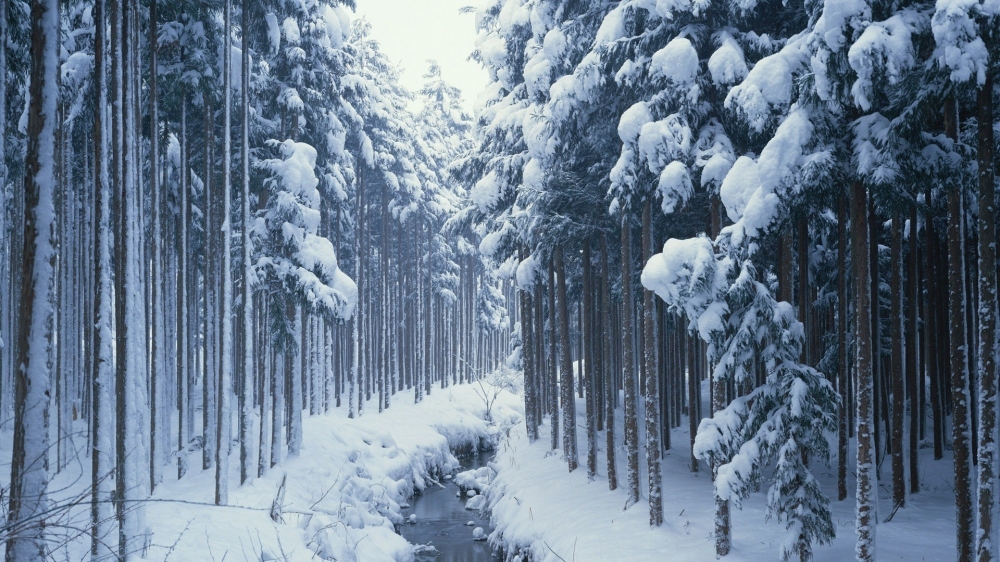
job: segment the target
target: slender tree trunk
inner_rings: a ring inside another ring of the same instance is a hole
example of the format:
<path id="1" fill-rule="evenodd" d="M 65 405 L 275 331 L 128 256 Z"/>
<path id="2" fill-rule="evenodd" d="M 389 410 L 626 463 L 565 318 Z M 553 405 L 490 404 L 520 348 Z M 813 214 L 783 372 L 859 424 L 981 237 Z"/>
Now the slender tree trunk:
<path id="1" fill-rule="evenodd" d="M 953 438 L 955 489 L 957 516 L 957 530 L 958 560 L 964 562 L 973 560 L 973 512 L 970 476 L 970 433 L 969 386 L 966 335 L 966 298 L 963 236 L 964 207 L 961 183 L 955 181 L 948 188 L 948 255 L 950 358 L 953 418 Z M 955 141 L 958 137 L 958 109 L 954 97 L 950 97 L 945 104 L 945 133 Z"/>
<path id="2" fill-rule="evenodd" d="M 927 367 L 927 377 L 930 381 L 930 390 L 933 419 L 933 428 L 934 460 L 940 460 L 943 456 L 944 414 L 942 406 L 939 364 L 940 360 L 936 340 L 937 328 L 941 324 L 939 316 L 938 287 L 937 254 L 938 242 L 933 223 L 932 204 L 932 189 L 928 185 L 925 199 L 928 209 L 925 219 L 925 273 L 927 281 L 927 291 L 925 313 L 924 347 Z"/>
<path id="3" fill-rule="evenodd" d="M 840 400 L 838 422 L 838 501 L 844 501 L 847 496 L 848 417 L 848 380 L 849 362 L 847 342 L 848 338 L 848 289 L 847 256 L 848 245 L 847 234 L 848 212 L 847 195 L 843 194 L 839 197 L 838 208 L 838 290 L 837 315 L 838 373 L 837 383 Z"/>
<path id="4" fill-rule="evenodd" d="M 601 243 L 601 294 L 602 304 L 601 308 L 602 326 L 609 327 L 601 330 L 605 352 L 603 368 L 604 369 L 606 424 L 605 423 L 606 441 L 607 472 L 609 489 L 613 491 L 618 487 L 615 447 L 615 397 L 617 393 L 612 365 L 612 340 L 610 327 L 612 327 L 610 290 L 609 255 L 606 234 L 602 234 Z"/>
<path id="5" fill-rule="evenodd" d="M 582 263 L 583 287 L 583 328 L 585 347 L 580 351 L 585 351 L 584 365 L 586 376 L 583 382 L 586 386 L 586 398 L 587 448 L 587 462 L 588 478 L 594 478 L 597 473 L 597 433 L 595 378 L 595 363 L 594 359 L 596 352 L 592 331 L 595 325 L 592 321 L 593 311 L 593 292 L 591 260 L 591 249 L 589 239 L 583 240 Z"/>
<path id="6" fill-rule="evenodd" d="M 96 0 L 92 16 L 98 24 L 95 31 L 95 75 L 96 111 L 94 119 L 94 175 L 96 198 L 94 233 L 97 244 L 97 258 L 94 264 L 95 294 L 96 327 L 94 331 L 94 362 L 96 366 L 91 392 L 92 406 L 92 441 L 91 460 L 92 464 L 91 551 L 92 560 L 107 560 L 113 556 L 109 542 L 113 540 L 112 513 L 113 484 L 112 475 L 114 469 L 111 397 L 112 382 L 115 371 L 112 336 L 113 322 L 111 240 L 111 194 L 108 179 L 107 120 L 107 49 L 105 0 Z"/>
<path id="7" fill-rule="evenodd" d="M 215 485 L 215 504 L 228 505 L 228 481 L 231 438 L 231 412 L 233 341 L 232 304 L 231 247 L 231 103 L 232 90 L 231 77 L 231 27 L 232 0 L 224 0 L 223 75 L 224 102 L 223 115 L 223 148 L 222 213 L 221 236 L 222 240 L 221 273 L 221 341 L 218 397 L 215 462 L 216 466 Z"/>
<path id="8" fill-rule="evenodd" d="M 623 304 L 622 311 L 622 331 L 623 365 L 625 442 L 627 451 L 628 481 L 628 494 L 625 507 L 630 507 L 639 501 L 640 490 L 639 475 L 637 411 L 634 346 L 634 326 L 632 316 L 634 305 L 632 285 L 631 229 L 626 216 L 622 217 L 621 235 Z"/>
<path id="9" fill-rule="evenodd" d="M 157 0 L 151 0 L 149 4 L 149 60 L 150 64 L 149 87 L 150 149 L 149 153 L 151 204 L 153 219 L 151 242 L 153 255 L 150 286 L 153 305 L 151 326 L 152 332 L 150 339 L 152 360 L 150 378 L 150 491 L 154 490 L 161 478 L 160 471 L 158 433 L 164 431 L 158 424 L 158 416 L 162 416 L 162 395 L 166 390 L 160 379 L 164 378 L 164 366 L 162 358 L 164 339 L 162 280 L 164 276 L 161 270 L 161 246 L 160 205 L 161 191 L 158 166 L 159 144 L 159 132 L 157 88 Z"/>
<path id="10" fill-rule="evenodd" d="M 522 350 L 522 359 L 524 371 L 525 387 L 524 393 L 526 430 L 530 441 L 535 441 L 538 437 L 538 422 L 535 418 L 536 409 L 534 403 L 535 399 L 533 381 L 537 375 L 536 358 L 534 351 L 534 324 L 532 320 L 532 304 L 529 289 L 522 287 L 520 291 Z M 525 250 L 521 250 L 521 262 L 525 261 L 527 257 Z"/>
<path id="11" fill-rule="evenodd" d="M 549 323 L 548 375 L 546 380 L 548 404 L 548 412 L 550 416 L 551 436 L 550 449 L 554 451 L 560 447 L 558 439 L 560 423 L 559 418 L 559 408 L 558 373 L 559 367 L 558 346 L 556 334 L 555 275 L 553 262 L 550 258 L 548 262 L 548 282 L 547 299 Z"/>
<path id="12" fill-rule="evenodd" d="M 574 391 L 574 380 L 569 329 L 569 318 L 565 274 L 565 269 L 562 247 L 556 246 L 553 258 L 556 277 L 556 294 L 558 318 L 558 335 L 560 343 L 560 353 L 562 376 L 560 389 L 563 415 L 563 447 L 567 462 L 569 471 L 574 471 L 578 466 L 576 423 L 576 413 Z"/>
<path id="13" fill-rule="evenodd" d="M 978 277 L 979 299 L 978 369 L 980 422 L 979 426 L 978 483 L 978 523 L 976 548 L 978 562 L 991 562 L 995 557 L 993 542 L 993 517 L 995 489 L 997 384 L 995 338 L 997 307 L 996 262 L 995 189 L 993 167 L 994 128 L 992 74 L 988 74 L 987 80 L 978 93 L 978 143 L 979 199 L 978 239 L 979 259 Z"/>
<path id="14" fill-rule="evenodd" d="M 872 307 L 871 298 L 869 239 L 867 196 L 864 185 L 857 180 L 851 184 L 850 202 L 853 264 L 856 319 L 855 344 L 856 360 L 857 449 L 856 526 L 858 536 L 855 553 L 859 562 L 873 562 L 875 558 L 877 483 L 875 472 L 875 452 L 873 446 L 873 433 L 877 430 L 873 411 L 874 377 L 871 315 L 863 313 Z"/>
<path id="15" fill-rule="evenodd" d="M 649 485 L 650 526 L 657 527 L 663 523 L 662 488 L 660 460 L 660 445 L 658 377 L 656 371 L 656 340 L 654 322 L 655 309 L 652 290 L 644 289 L 643 323 L 645 344 L 644 348 L 645 378 L 645 407 L 646 455 Z M 651 226 L 651 201 L 647 199 L 643 212 L 643 240 L 644 264 L 652 257 L 653 245 Z M 717 548 L 717 553 L 722 556 L 728 552 L 728 548 L 723 552 Z"/>
<path id="16" fill-rule="evenodd" d="M 903 333 L 903 292 L 901 271 L 902 265 L 902 240 L 903 234 L 902 215 L 898 211 L 892 215 L 891 251 L 891 289 L 890 336 L 892 341 L 891 374 L 892 389 L 891 426 L 891 441 L 893 500 L 893 507 L 905 507 L 906 493 L 903 452 L 903 424 L 905 400 L 904 396 Z"/>
<path id="17" fill-rule="evenodd" d="M 252 449 L 251 437 L 253 421 L 252 413 L 253 405 L 253 380 L 251 367 L 256 350 L 251 336 L 253 328 L 253 290 L 252 283 L 254 275 L 251 259 L 252 243 L 250 236 L 251 213 L 250 209 L 249 138 L 249 76 L 251 71 L 249 61 L 249 0 L 242 0 L 241 26 L 243 31 L 241 50 L 241 180 L 242 193 L 241 200 L 242 219 L 241 224 L 241 247 L 242 259 L 241 266 L 243 278 L 240 310 L 238 317 L 239 324 L 237 334 L 239 341 L 237 347 L 244 353 L 239 375 L 243 381 L 240 399 L 240 437 L 241 485 L 247 483 L 251 478 Z M 262 416 L 261 424 L 265 423 Z"/>
<path id="18" fill-rule="evenodd" d="M 910 254 L 907 263 L 909 270 L 908 275 L 907 320 L 906 368 L 909 409 L 909 468 L 910 492 L 916 494 L 919 490 L 918 459 L 919 420 L 923 414 L 920 405 L 918 386 L 922 386 L 923 381 L 918 366 L 919 318 L 918 313 L 920 298 L 920 279 L 918 273 L 918 248 L 917 209 L 915 204 L 910 206 L 909 225 L 909 236 Z"/>

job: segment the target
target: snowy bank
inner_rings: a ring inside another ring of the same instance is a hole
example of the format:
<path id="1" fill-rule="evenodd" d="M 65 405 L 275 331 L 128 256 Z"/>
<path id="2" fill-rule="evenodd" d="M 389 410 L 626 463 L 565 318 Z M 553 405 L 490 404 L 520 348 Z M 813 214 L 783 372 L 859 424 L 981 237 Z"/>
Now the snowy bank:
<path id="1" fill-rule="evenodd" d="M 399 562 L 413 560 L 413 549 L 394 529 L 404 521 L 399 509 L 416 492 L 433 485 L 460 466 L 451 451 L 473 449 L 491 442 L 497 427 L 484 422 L 485 406 L 470 384 L 435 391 L 416 405 L 408 394 L 396 394 L 392 406 L 380 414 L 374 401 L 359 419 L 349 419 L 343 410 L 304 419 L 305 439 L 301 457 L 288 459 L 260 479 L 229 494 L 233 507 L 202 507 L 167 501 L 150 503 L 147 518 L 154 523 L 154 547 L 150 549 L 147 560 L 201 560 L 209 550 L 216 561 L 226 556 L 237 559 L 303 561 L 320 559 Z M 160 487 L 153 500 L 202 499 L 211 496 L 212 470 Z M 518 398 L 506 393 L 493 406 L 494 419 L 519 420 Z M 269 513 L 283 479 L 286 483 L 281 521 L 272 522 Z"/>
<path id="2" fill-rule="evenodd" d="M 561 451 L 549 452 L 549 423 L 542 424 L 538 441 L 530 444 L 521 425 L 500 445 L 494 464 L 500 471 L 484 493 L 495 530 L 490 536 L 491 546 L 506 553 L 507 562 L 606 562 L 610 560 L 626 562 L 690 562 L 715 560 L 713 532 L 713 489 L 708 468 L 703 462 L 699 473 L 690 473 L 690 441 L 686 421 L 671 433 L 674 446 L 662 460 L 664 525 L 651 530 L 645 498 L 626 511 L 626 465 L 621 430 L 624 426 L 621 409 L 616 412 L 619 488 L 613 492 L 608 489 L 603 431 L 599 438 L 598 475 L 593 481 L 587 479 L 584 401 L 578 400 L 581 467 L 569 474 Z M 908 505 L 894 514 L 890 522 L 878 525 L 878 560 L 952 560 L 955 551 L 954 510 L 950 450 L 943 460 L 933 461 L 931 449 L 920 449 L 921 492 L 908 497 Z M 765 520 L 766 494 L 758 492 L 745 501 L 742 510 L 732 510 L 733 546 L 726 562 L 775 562 L 785 533 L 783 522 Z M 855 534 L 853 494 L 846 501 L 831 503 L 837 535 L 831 545 L 815 547 L 815 562 L 838 562 L 854 559 Z M 823 489 L 836 498 L 836 460 L 832 468 L 814 467 Z M 885 520 L 892 511 L 891 488 L 880 489 L 879 521 Z M 644 451 L 640 451 L 642 498 L 647 492 Z M 848 490 L 854 490 L 854 477 L 848 476 Z M 639 443 L 644 443 L 643 430 L 640 426 Z M 853 460 L 849 460 L 849 475 L 853 475 Z M 639 419 L 644 415 L 640 404 Z"/>
<path id="3" fill-rule="evenodd" d="M 390 408 L 378 414 L 376 401 L 371 401 L 358 419 L 348 419 L 346 407 L 323 415 L 304 417 L 304 441 L 301 456 L 287 458 L 250 484 L 230 490 L 228 506 L 213 506 L 215 468 L 198 470 L 202 463 L 192 457 L 188 474 L 177 481 L 175 466 L 164 467 L 164 478 L 145 508 L 150 541 L 144 556 L 131 559 L 156 562 L 244 560 L 256 561 L 279 560 L 290 562 L 324 560 L 375 562 L 406 562 L 413 559 L 413 547 L 395 531 L 404 522 L 400 506 L 407 507 L 413 494 L 436 484 L 460 466 L 452 451 L 470 451 L 493 443 L 496 435 L 521 419 L 521 398 L 504 391 L 490 407 L 495 424 L 485 422 L 486 404 L 471 384 L 435 390 L 417 405 L 409 393 L 397 393 Z M 75 497 L 88 497 L 89 459 L 82 457 L 53 478 L 55 503 L 64 503 Z M 87 532 L 67 531 L 65 541 L 50 553 L 53 560 L 88 560 L 90 541 Z M 65 523 L 69 529 L 89 530 L 89 502 L 67 512 Z M 239 445 L 233 442 L 230 482 L 239 483 Z M 0 444 L 9 444 L 11 432 L 0 432 Z M 81 437 L 78 450 L 85 453 Z M 0 485 L 9 485 L 0 475 Z"/>

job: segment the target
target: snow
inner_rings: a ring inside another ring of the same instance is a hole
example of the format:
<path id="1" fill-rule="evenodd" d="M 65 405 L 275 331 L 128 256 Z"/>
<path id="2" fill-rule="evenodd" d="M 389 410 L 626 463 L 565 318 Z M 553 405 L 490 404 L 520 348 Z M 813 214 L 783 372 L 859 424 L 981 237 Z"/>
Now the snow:
<path id="1" fill-rule="evenodd" d="M 560 62 L 567 48 L 567 39 L 560 29 L 556 28 L 547 32 L 543 42 L 543 51 L 547 59 L 553 62 Z"/>
<path id="2" fill-rule="evenodd" d="M 625 36 L 624 14 L 625 2 L 612 10 L 605 16 L 595 38 L 595 45 L 604 45 L 615 41 Z"/>
<path id="3" fill-rule="evenodd" d="M 713 81 L 716 85 L 723 86 L 735 83 L 743 79 L 749 73 L 742 48 L 729 33 L 721 32 L 719 39 L 719 46 L 709 59 L 708 68 Z"/>
<path id="4" fill-rule="evenodd" d="M 282 33 L 286 41 L 294 45 L 300 42 L 301 36 L 300 30 L 297 22 L 295 18 L 289 17 L 282 22 Z"/>
<path id="5" fill-rule="evenodd" d="M 481 211 L 485 213 L 491 210 L 499 201 L 501 197 L 500 188 L 500 182 L 496 171 L 491 171 L 481 178 L 471 189 L 469 195 L 471 200 Z"/>
<path id="6" fill-rule="evenodd" d="M 890 85 L 897 83 L 903 72 L 915 63 L 911 34 L 914 30 L 902 15 L 895 15 L 885 21 L 875 23 L 865 28 L 860 37 L 851 46 L 848 52 L 848 61 L 858 77 L 852 88 L 853 97 L 862 110 L 867 111 L 872 107 L 870 98 L 876 69 L 882 66 Z"/>
<path id="7" fill-rule="evenodd" d="M 720 198 L 727 212 L 728 217 L 734 222 L 741 219 L 750 199 L 760 184 L 757 162 L 753 158 L 746 156 L 740 156 L 732 166 L 722 183 L 720 189 Z"/>
<path id="8" fill-rule="evenodd" d="M 598 476 L 590 481 L 582 470 L 567 474 L 564 460 L 548 451 L 549 423 L 542 424 L 538 441 L 529 444 L 523 427 L 516 427 L 494 461 L 500 470 L 493 485 L 486 491 L 496 530 L 489 537 L 491 545 L 504 547 L 508 555 L 523 554 L 535 562 L 626 560 L 630 562 L 699 561 L 715 559 L 713 484 L 704 464 L 700 473 L 690 473 L 689 437 L 686 420 L 672 431 L 673 448 L 665 453 L 662 463 L 665 522 L 660 528 L 650 528 L 646 499 L 625 510 L 626 487 L 608 491 L 603 446 L 599 450 Z M 879 524 L 878 560 L 946 560 L 954 557 L 954 502 L 950 472 L 952 468 L 950 453 L 941 461 L 932 461 L 932 450 L 921 449 L 922 492 L 908 496 L 907 506 L 897 512 L 891 523 Z M 733 548 L 725 560 L 735 562 L 768 562 L 776 560 L 788 534 L 783 521 L 766 520 L 768 497 L 757 492 L 732 511 Z M 854 559 L 854 503 L 851 499 L 831 504 L 837 536 L 830 545 L 814 547 L 815 562 L 838 562 Z M 618 474 L 624 474 L 625 457 L 622 442 L 622 411 L 617 411 Z M 817 484 L 829 493 L 836 489 L 835 470 L 823 470 Z M 882 514 L 892 509 L 891 491 L 879 489 Z M 853 489 L 853 453 L 848 466 L 848 488 Z M 707 411 L 708 381 L 702 381 L 703 408 Z M 640 427 L 639 443 L 644 443 L 644 427 Z M 580 399 L 577 408 L 581 413 L 585 402 Z M 577 423 L 585 426 L 582 412 Z M 638 416 L 644 417 L 640 402 Z M 647 479 L 643 465 L 642 483 Z M 606 443 L 602 434 L 597 442 Z"/>
<path id="9" fill-rule="evenodd" d="M 685 37 L 676 37 L 660 50 L 653 54 L 650 63 L 650 76 L 655 77 L 661 77 L 669 79 L 679 85 L 686 85 L 692 82 L 697 76 L 699 63 L 698 55 L 690 40 Z"/>
<path id="10" fill-rule="evenodd" d="M 989 61 L 988 49 L 979 34 L 976 14 L 980 9 L 980 2 L 976 0 L 937 0 L 931 26 L 936 45 L 934 56 L 940 66 L 949 71 L 951 80 L 958 82 L 967 82 L 975 75 L 977 86 L 985 83 L 986 71 Z"/>
<path id="11" fill-rule="evenodd" d="M 704 236 L 688 239 L 668 239 L 661 253 L 655 254 L 649 259 L 642 271 L 641 282 L 644 287 L 653 292 L 671 308 L 683 310 L 688 318 L 697 319 L 694 327 L 698 329 L 703 339 L 710 342 L 713 332 L 722 331 L 722 318 L 725 311 L 725 303 L 716 297 L 723 287 L 727 287 L 726 278 L 730 263 L 728 259 L 717 260 L 711 240 Z"/>
<path id="12" fill-rule="evenodd" d="M 692 142 L 692 132 L 684 117 L 679 114 L 671 114 L 664 119 L 643 124 L 636 144 L 639 158 L 645 160 L 650 172 L 657 173 L 672 161 L 684 159 L 688 156 Z"/>
<path id="13" fill-rule="evenodd" d="M 271 12 L 265 13 L 265 21 L 267 25 L 268 33 L 267 33 L 272 52 L 275 53 L 279 50 L 281 41 L 281 31 L 275 14 Z"/>
<path id="14" fill-rule="evenodd" d="M 758 132 L 762 131 L 773 106 L 785 106 L 790 102 L 794 83 L 794 74 L 806 65 L 809 33 L 802 33 L 791 38 L 780 51 L 757 62 L 740 84 L 731 89 L 725 100 L 725 107 L 729 109 L 738 108 L 744 112 L 750 125 Z"/>
<path id="15" fill-rule="evenodd" d="M 429 395 L 418 405 L 400 399 L 382 413 L 374 413 L 378 403 L 367 404 L 364 416 L 348 419 L 346 408 L 305 418 L 302 455 L 285 461 L 248 485 L 230 490 L 228 506 L 213 506 L 214 469 L 199 471 L 200 463 L 191 463 L 192 470 L 180 481 L 167 477 L 147 504 L 147 519 L 153 536 L 150 549 L 136 561 L 231 559 L 306 561 L 320 559 L 353 560 L 368 562 L 406 562 L 412 560 L 413 548 L 394 529 L 405 522 L 400 509 L 416 491 L 422 490 L 459 466 L 451 450 L 491 444 L 497 429 L 484 421 L 485 406 L 471 385 L 458 385 Z M 52 479 L 56 503 L 84 493 L 89 480 L 89 462 L 71 465 Z M 509 426 L 520 418 L 521 398 L 504 391 L 492 408 L 494 418 Z M 85 533 L 53 553 L 56 559 L 80 560 L 86 558 L 91 543 Z M 87 502 L 72 510 L 66 523 L 88 528 L 91 508 Z M 286 487 L 279 521 L 272 521 L 268 513 L 283 481 Z M 230 481 L 238 483 L 239 447 L 233 447 Z M 9 456 L 12 433 L 8 429 L 0 433 L 0 444 Z M 76 421 L 80 450 L 84 450 L 85 422 Z M 0 484 L 8 486 L 9 473 L 3 473 Z M 164 475 L 177 473 L 166 469 Z"/>
<path id="16" fill-rule="evenodd" d="M 531 290 L 535 283 L 539 273 L 538 261 L 534 255 L 530 255 L 520 263 L 517 269 L 516 274 L 517 287 L 522 290 Z"/>
<path id="17" fill-rule="evenodd" d="M 756 162 L 748 156 L 741 156 L 729 171 L 720 189 L 720 196 L 729 216 L 735 223 L 726 229 L 732 233 L 733 244 L 740 245 L 764 232 L 779 216 L 783 197 L 789 196 L 788 191 L 796 189 L 798 185 L 794 180 L 801 167 L 806 160 L 806 146 L 812 140 L 813 126 L 805 109 L 793 108 L 775 132 Z"/>
<path id="18" fill-rule="evenodd" d="M 644 102 L 638 102 L 625 111 L 620 118 L 618 128 L 618 133 L 621 140 L 627 143 L 635 141 L 639 135 L 642 127 L 653 120 L 649 110 L 648 105 Z"/>
<path id="19" fill-rule="evenodd" d="M 661 209 L 664 214 L 672 213 L 686 202 L 693 193 L 692 183 L 686 166 L 681 161 L 673 161 L 664 168 L 659 177 L 658 192 L 661 198 Z"/>

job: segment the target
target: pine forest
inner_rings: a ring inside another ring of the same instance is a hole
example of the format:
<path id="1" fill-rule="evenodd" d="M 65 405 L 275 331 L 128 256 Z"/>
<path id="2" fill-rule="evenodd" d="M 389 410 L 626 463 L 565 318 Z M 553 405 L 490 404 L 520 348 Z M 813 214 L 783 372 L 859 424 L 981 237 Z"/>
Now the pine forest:
<path id="1" fill-rule="evenodd" d="M 997 224 L 1000 79 L 1000 0 L 3 0 L 0 4 L 0 533 L 6 561 L 196 561 L 507 562 L 1000 560 L 1000 440 Z"/>

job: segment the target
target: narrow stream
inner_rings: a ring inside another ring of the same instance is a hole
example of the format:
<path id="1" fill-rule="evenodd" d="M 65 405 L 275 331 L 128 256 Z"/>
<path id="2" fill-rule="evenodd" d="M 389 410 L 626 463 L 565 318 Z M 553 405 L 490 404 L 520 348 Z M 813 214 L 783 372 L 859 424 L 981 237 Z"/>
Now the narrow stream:
<path id="1" fill-rule="evenodd" d="M 416 554 L 415 561 L 420 562 L 428 561 L 451 562 L 490 562 L 496 560 L 492 555 L 488 541 L 473 541 L 474 530 L 480 526 L 488 536 L 491 530 L 488 519 L 482 518 L 477 510 L 465 510 L 466 497 L 456 497 L 460 489 L 449 479 L 442 488 L 430 486 L 422 494 L 412 498 L 410 507 L 403 510 L 404 519 L 416 515 L 415 524 L 403 524 L 400 534 L 410 543 L 416 545 L 432 545 L 438 550 Z M 460 458 L 461 470 L 475 469 L 486 465 L 492 457 L 492 451 L 480 451 L 476 454 Z"/>

